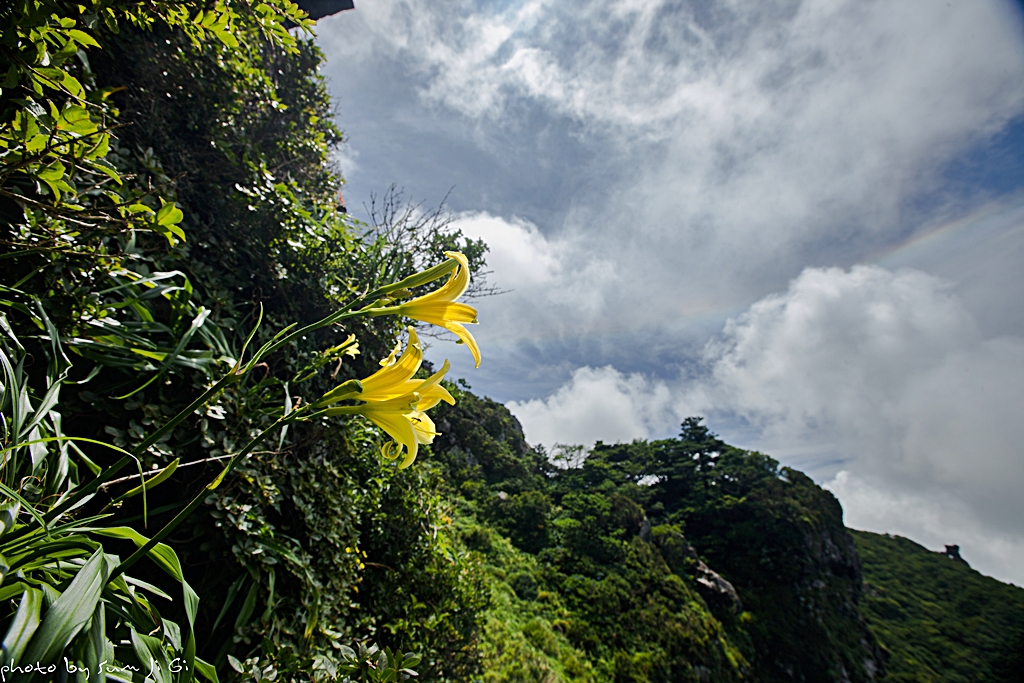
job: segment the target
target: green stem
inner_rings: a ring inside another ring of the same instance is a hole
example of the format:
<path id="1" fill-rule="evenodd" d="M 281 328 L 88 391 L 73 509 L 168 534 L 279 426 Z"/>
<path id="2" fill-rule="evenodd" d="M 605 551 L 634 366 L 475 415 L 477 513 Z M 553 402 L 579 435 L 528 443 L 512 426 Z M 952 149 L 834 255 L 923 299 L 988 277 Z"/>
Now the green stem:
<path id="1" fill-rule="evenodd" d="M 195 410 L 201 406 L 227 385 L 239 379 L 240 375 L 233 372 L 224 377 L 163 426 L 154 432 L 128 455 L 122 457 L 110 466 L 99 476 L 84 486 L 62 503 L 49 511 L 43 516 L 43 520 L 47 523 L 60 516 L 82 499 L 96 491 L 101 485 L 109 481 L 122 469 L 136 459 L 165 434 L 176 426 Z M 11 535 L 9 540 L 14 540 L 31 531 L 31 525 Z"/>
<path id="2" fill-rule="evenodd" d="M 261 349 L 257 356 L 261 357 L 273 352 L 304 335 L 331 324 L 350 318 L 366 315 L 364 310 L 351 311 L 352 308 L 369 300 L 374 300 L 380 297 L 383 291 L 382 289 L 377 289 L 352 302 L 336 312 L 316 322 L 296 330 L 277 341 L 270 344 Z M 255 356 L 250 365 L 254 364 L 259 359 Z"/>
<path id="3" fill-rule="evenodd" d="M 288 415 L 281 417 L 255 437 L 238 453 L 231 458 L 216 478 L 194 497 L 192 501 L 146 543 L 116 567 L 109 579 L 111 581 L 119 576 L 140 559 L 150 552 L 154 547 L 171 533 L 203 503 L 208 494 L 218 488 L 224 479 L 237 465 L 246 456 L 273 431 L 285 423 L 290 422 L 301 416 L 304 409 L 300 408 Z"/>
<path id="4" fill-rule="evenodd" d="M 272 353 L 305 334 L 346 319 L 366 315 L 364 310 L 351 311 L 357 306 L 378 299 L 388 290 L 386 286 L 376 289 L 354 300 L 335 312 L 318 321 L 294 331 L 275 341 L 269 342 L 256 352 L 251 360 L 243 366 L 240 359 L 234 370 L 217 382 L 187 407 L 158 429 L 132 450 L 131 455 L 126 455 L 107 468 L 101 475 L 84 486 L 75 494 L 45 514 L 42 519 L 46 524 L 58 517 L 84 498 L 93 493 L 102 485 L 112 479 L 117 473 L 224 388 L 249 372 L 263 356 Z M 153 547 L 159 538 L 163 538 L 200 505 L 206 493 L 201 493 L 160 532 L 145 548 L 146 552 Z M 218 478 L 210 485 L 214 488 L 234 468 L 240 456 L 249 452 L 267 432 L 285 421 L 290 421 L 296 417 L 296 412 L 281 418 L 249 444 L 241 454 L 232 459 Z M 30 532 L 32 525 L 28 526 L 12 535 L 8 540 L 15 540 Z M 133 564 L 142 552 L 141 548 L 129 558 Z"/>

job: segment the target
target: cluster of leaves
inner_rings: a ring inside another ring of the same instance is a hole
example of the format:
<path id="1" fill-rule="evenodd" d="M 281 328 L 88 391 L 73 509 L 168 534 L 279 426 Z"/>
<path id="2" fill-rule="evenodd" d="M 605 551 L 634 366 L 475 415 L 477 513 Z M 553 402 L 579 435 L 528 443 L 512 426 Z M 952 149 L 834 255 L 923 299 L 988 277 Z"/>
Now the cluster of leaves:
<path id="1" fill-rule="evenodd" d="M 344 661 L 338 666 L 328 662 L 328 675 L 334 676 L 339 674 L 347 678 L 372 683 L 388 683 L 417 676 L 417 672 L 410 668 L 417 665 L 421 658 L 417 655 L 410 653 L 393 653 L 389 648 L 381 649 L 375 645 L 367 646 L 360 642 L 356 649 L 343 645 L 340 649 Z M 278 671 L 272 662 L 264 666 L 258 657 L 251 657 L 243 662 L 229 655 L 228 660 L 232 669 L 254 683 L 271 683 L 278 679 Z"/>
<path id="2" fill-rule="evenodd" d="M 151 29 L 157 26 L 173 28 L 198 47 L 213 35 L 228 48 L 240 48 L 236 35 L 257 29 L 269 43 L 294 53 L 297 39 L 286 30 L 286 21 L 308 28 L 311 24 L 296 6 L 286 0 L 245 4 L 159 1 L 141 4 L 119 0 L 93 0 L 83 3 L 60 0 L 16 0 L 0 9 L 0 22 L 4 27 L 0 50 L 0 73 L 4 74 L 0 92 L 0 193 L 5 199 L 5 214 L 18 214 L 14 202 L 30 215 L 29 225 L 40 229 L 15 236 L 16 243 L 34 249 L 60 249 L 92 232 L 142 228 L 160 233 L 172 242 L 185 236 L 179 226 L 183 213 L 150 188 L 124 182 L 129 179 L 111 157 L 111 135 L 119 113 L 108 100 L 113 88 L 95 88 L 86 51 L 101 47 L 97 39 L 101 32 L 116 33 L 127 27 Z M 50 219 L 45 227 L 37 225 L 42 217 Z"/>
<path id="3" fill-rule="evenodd" d="M 527 446 L 517 421 L 500 405 L 462 390 L 455 406 L 438 411 L 439 430 L 447 433 L 435 442 L 434 451 L 445 464 L 454 493 L 461 498 L 463 542 L 480 553 L 492 579 L 493 604 L 485 648 L 487 670 L 506 672 L 493 680 L 559 680 L 669 681 L 686 680 L 873 680 L 881 673 L 880 652 L 857 610 L 861 584 L 859 561 L 836 500 L 799 472 L 780 467 L 772 458 L 727 446 L 707 430 L 696 417 L 687 420 L 678 439 L 613 445 L 597 444 L 589 453 L 579 447 L 560 447 L 553 455 Z M 714 583 L 708 565 L 735 587 L 735 597 Z"/>
<path id="4" fill-rule="evenodd" d="M 0 237 L 4 326 L 4 526 L 3 533 L 5 662 L 57 659 L 62 653 L 86 666 L 100 662 L 145 668 L 160 680 L 191 680 L 193 672 L 281 680 L 396 680 L 416 666 L 436 680 L 460 680 L 477 667 L 475 564 L 454 545 L 436 474 L 382 465 L 378 433 L 359 420 L 289 424 L 289 418 L 339 381 L 366 374 L 393 344 L 399 321 L 327 318 L 334 310 L 386 282 L 398 280 L 451 249 L 469 248 L 474 272 L 481 268 L 483 246 L 401 211 L 367 229 L 354 224 L 340 209 L 328 154 L 340 138 L 317 66 L 323 58 L 310 40 L 299 37 L 309 23 L 292 2 L 147 2 L 27 0 L 3 5 L 0 53 Z M 392 649 L 366 663 L 345 644 L 368 637 Z M 185 599 L 167 602 L 170 590 L 164 572 L 183 587 Z M 423 665 L 395 652 L 423 652 Z"/>
<path id="5" fill-rule="evenodd" d="M 689 579 L 673 573 L 655 545 L 639 537 L 645 514 L 638 504 L 601 484 L 593 488 L 571 479 L 571 472 L 552 467 L 546 454 L 525 444 L 520 426 L 504 407 L 453 386 L 457 406 L 438 411 L 438 426 L 443 434 L 434 443 L 435 458 L 445 463 L 449 481 L 462 500 L 459 513 L 462 541 L 479 553 L 489 572 L 493 601 L 486 628 L 485 669 L 492 680 L 631 681 L 738 680 L 746 668 L 744 658 Z"/>
<path id="6" fill-rule="evenodd" d="M 853 530 L 853 536 L 863 562 L 865 594 L 861 607 L 866 619 L 888 653 L 886 680 L 902 683 L 989 681 L 1002 682 L 1020 681 L 1024 667 L 1024 589 L 983 576 L 963 561 L 927 549 L 905 538 Z"/>
<path id="7" fill-rule="evenodd" d="M 0 323 L 7 335 L 0 344 L 0 361 L 3 367 L 0 401 L 3 414 L 3 502 L 0 506 L 0 563 L 3 567 L 2 599 L 18 601 L 16 611 L 9 617 L 3 642 L 3 664 L 8 672 L 21 672 L 20 681 L 53 673 L 62 655 L 71 656 L 62 673 L 71 673 L 73 666 L 101 676 L 109 666 L 112 679 L 129 671 L 153 671 L 157 681 L 171 681 L 172 672 L 181 674 L 180 680 L 191 680 L 196 671 L 216 681 L 214 668 L 196 657 L 195 619 L 199 598 L 184 578 L 179 558 L 169 546 L 146 537 L 131 527 L 112 524 L 105 513 L 75 517 L 65 513 L 89 502 L 93 490 L 103 481 L 102 470 L 78 446 L 93 440 L 72 440 L 64 436 L 58 407 L 60 387 L 71 368 L 53 325 L 46 326 L 52 351 L 46 377 L 46 393 L 36 401 L 26 367 L 27 353 L 2 312 Z M 123 574 L 136 560 L 146 555 L 181 586 L 185 622 L 163 619 L 151 597 L 171 599 L 166 592 L 152 583 Z M 104 540 L 111 538 L 129 541 L 139 550 L 123 563 Z M 143 494 L 162 479 L 159 473 L 118 497 L 122 500 Z M 125 452 L 121 466 L 137 458 Z M 40 308 L 43 323 L 49 322 Z"/>
<path id="8" fill-rule="evenodd" d="M 861 595 L 860 561 L 837 500 L 800 471 L 782 467 L 768 456 L 731 447 L 715 437 L 695 417 L 685 421 L 679 438 L 630 447 L 599 447 L 606 455 L 594 460 L 616 471 L 616 461 L 645 463 L 639 472 L 625 472 L 626 476 L 657 476 L 657 482 L 648 488 L 652 521 L 679 525 L 707 563 L 734 585 L 750 618 L 741 625 L 753 644 L 752 664 L 764 680 L 786 680 L 795 672 L 809 680 L 870 680 L 881 669 L 878 645 L 856 609 Z"/>

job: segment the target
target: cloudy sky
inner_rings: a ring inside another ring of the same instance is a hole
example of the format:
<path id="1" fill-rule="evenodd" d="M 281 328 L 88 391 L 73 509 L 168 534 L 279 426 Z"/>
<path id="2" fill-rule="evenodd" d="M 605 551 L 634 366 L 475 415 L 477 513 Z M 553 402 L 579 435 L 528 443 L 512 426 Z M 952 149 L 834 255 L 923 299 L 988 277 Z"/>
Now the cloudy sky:
<path id="1" fill-rule="evenodd" d="M 476 391 L 507 403 L 534 444 L 584 443 L 673 436 L 682 418 L 697 414 L 729 442 L 763 451 L 807 472 L 841 498 L 849 526 L 906 535 L 933 548 L 957 542 L 974 567 L 999 578 L 1024 585 L 1024 13 L 1009 1 L 721 0 L 451 0 L 364 0 L 356 10 L 320 21 L 317 35 L 329 61 L 324 68 L 348 142 L 340 155 L 350 210 L 365 217 L 363 205 L 394 183 L 428 207 L 447 200 L 463 233 L 488 241 L 492 283 L 511 292 L 479 301 L 483 366 L 475 371 L 464 349 L 438 341 L 427 356 L 450 359 Z"/>

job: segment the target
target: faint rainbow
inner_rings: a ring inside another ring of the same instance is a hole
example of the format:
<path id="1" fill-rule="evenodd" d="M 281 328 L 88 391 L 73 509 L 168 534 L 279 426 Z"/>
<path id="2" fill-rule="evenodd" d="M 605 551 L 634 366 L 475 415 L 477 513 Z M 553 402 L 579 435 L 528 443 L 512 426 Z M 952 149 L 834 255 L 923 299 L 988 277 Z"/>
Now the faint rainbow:
<path id="1" fill-rule="evenodd" d="M 1016 229 L 1024 225 L 1024 192 L 1018 192 L 1007 198 L 991 201 L 963 216 L 931 228 L 926 228 L 905 240 L 894 245 L 889 245 L 865 258 L 860 262 L 891 266 L 896 261 L 907 259 L 914 254 L 944 243 L 954 243 L 959 240 L 974 239 L 985 234 L 1006 228 L 1008 223 L 1017 222 Z"/>

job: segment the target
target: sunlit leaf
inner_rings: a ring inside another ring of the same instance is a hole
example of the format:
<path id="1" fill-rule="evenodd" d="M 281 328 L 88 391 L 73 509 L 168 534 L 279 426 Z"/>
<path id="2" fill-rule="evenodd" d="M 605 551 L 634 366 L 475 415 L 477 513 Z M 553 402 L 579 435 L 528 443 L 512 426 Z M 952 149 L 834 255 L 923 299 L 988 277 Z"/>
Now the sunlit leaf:
<path id="1" fill-rule="evenodd" d="M 176 458 L 166 467 L 161 470 L 155 475 L 148 479 L 143 483 L 118 497 L 118 500 L 133 497 L 141 493 L 145 490 L 151 489 L 168 479 L 175 471 L 181 459 Z"/>
<path id="2" fill-rule="evenodd" d="M 178 581 L 183 581 L 184 579 L 180 563 L 176 553 L 167 544 L 157 543 L 147 554 L 158 566 Z M 119 526 L 117 527 L 93 528 L 88 529 L 89 533 L 116 538 L 131 540 L 139 549 L 148 543 L 149 539 L 130 527 Z"/>
<path id="3" fill-rule="evenodd" d="M 38 588 L 26 587 L 24 591 L 17 611 L 9 626 L 1 646 L 6 664 L 15 664 L 21 661 L 22 654 L 38 628 L 40 621 L 40 612 L 43 601 L 43 593 Z"/>
<path id="4" fill-rule="evenodd" d="M 49 664 L 60 654 L 71 640 L 87 623 L 100 599 L 101 592 L 116 561 L 99 549 L 90 558 L 52 606 L 47 610 L 24 655 L 27 660 Z"/>
<path id="5" fill-rule="evenodd" d="M 92 47 L 100 47 L 99 43 L 97 43 L 93 37 L 83 31 L 76 29 L 70 29 L 67 34 L 81 45 L 86 45 Z"/>

